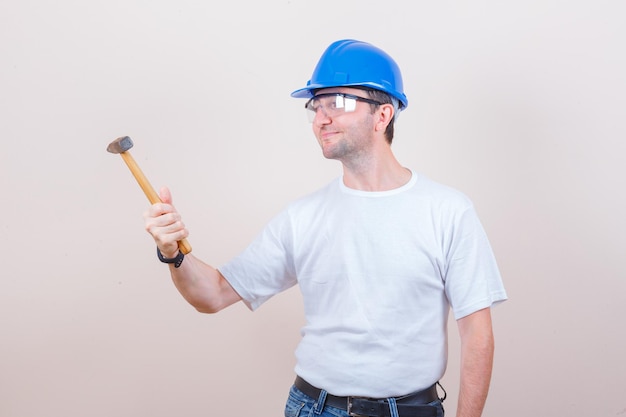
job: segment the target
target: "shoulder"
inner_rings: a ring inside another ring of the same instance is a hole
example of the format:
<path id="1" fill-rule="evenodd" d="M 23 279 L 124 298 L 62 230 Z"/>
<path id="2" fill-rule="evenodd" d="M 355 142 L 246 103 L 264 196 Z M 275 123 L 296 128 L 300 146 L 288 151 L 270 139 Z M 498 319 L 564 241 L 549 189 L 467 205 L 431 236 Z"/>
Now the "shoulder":
<path id="1" fill-rule="evenodd" d="M 300 197 L 289 203 L 269 221 L 268 227 L 272 229 L 279 229 L 292 228 L 294 223 L 305 221 L 305 222 L 330 210 L 330 206 L 336 201 L 339 188 L 339 179 L 336 179 L 315 191 Z"/>
<path id="2" fill-rule="evenodd" d="M 286 207 L 286 211 L 291 212 L 298 212 L 310 210 L 318 210 L 321 206 L 326 205 L 337 197 L 340 193 L 340 178 L 337 178 L 319 189 L 295 200 Z"/>
<path id="3" fill-rule="evenodd" d="M 446 206 L 452 208 L 465 209 L 473 206 L 471 199 L 464 193 L 457 189 L 434 180 L 422 174 L 414 174 L 416 178 L 415 184 L 412 188 L 413 194 L 418 198 L 424 199 L 429 201 L 433 204 Z"/>

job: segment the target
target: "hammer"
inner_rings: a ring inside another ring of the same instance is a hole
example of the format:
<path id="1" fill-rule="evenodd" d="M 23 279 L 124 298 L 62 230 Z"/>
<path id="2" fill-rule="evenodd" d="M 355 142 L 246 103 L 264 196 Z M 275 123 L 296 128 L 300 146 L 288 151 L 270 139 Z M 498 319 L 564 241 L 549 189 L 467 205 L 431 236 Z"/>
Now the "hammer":
<path id="1" fill-rule="evenodd" d="M 130 137 L 124 136 L 116 139 L 108 145 L 107 150 L 109 152 L 120 155 L 126 164 L 144 192 L 151 204 L 159 203 L 162 202 L 160 198 L 139 167 L 132 156 L 128 151 L 132 148 L 134 144 Z M 185 255 L 191 252 L 192 248 L 186 239 L 178 241 L 179 250 Z"/>

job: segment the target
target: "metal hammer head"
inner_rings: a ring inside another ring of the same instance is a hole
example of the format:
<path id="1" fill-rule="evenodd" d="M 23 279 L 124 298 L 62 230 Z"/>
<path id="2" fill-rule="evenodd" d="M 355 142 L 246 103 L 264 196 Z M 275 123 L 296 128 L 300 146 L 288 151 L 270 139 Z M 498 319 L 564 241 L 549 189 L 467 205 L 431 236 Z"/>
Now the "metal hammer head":
<path id="1" fill-rule="evenodd" d="M 127 151 L 133 147 L 133 143 L 130 137 L 126 136 L 118 138 L 109 144 L 107 148 L 107 151 L 115 154 L 119 154 Z"/>

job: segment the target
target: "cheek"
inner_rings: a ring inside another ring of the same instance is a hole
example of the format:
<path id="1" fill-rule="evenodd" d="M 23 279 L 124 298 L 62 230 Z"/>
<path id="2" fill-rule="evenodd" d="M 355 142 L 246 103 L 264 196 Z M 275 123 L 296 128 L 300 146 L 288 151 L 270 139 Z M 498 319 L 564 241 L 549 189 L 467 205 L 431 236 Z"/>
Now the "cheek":
<path id="1" fill-rule="evenodd" d="M 319 143 L 320 141 L 320 129 L 313 124 L 311 128 L 311 130 L 314 136 Z"/>
<path id="2" fill-rule="evenodd" d="M 375 129 L 375 122 L 371 115 L 368 115 L 352 122 L 348 128 L 352 136 L 360 138 L 371 136 Z"/>

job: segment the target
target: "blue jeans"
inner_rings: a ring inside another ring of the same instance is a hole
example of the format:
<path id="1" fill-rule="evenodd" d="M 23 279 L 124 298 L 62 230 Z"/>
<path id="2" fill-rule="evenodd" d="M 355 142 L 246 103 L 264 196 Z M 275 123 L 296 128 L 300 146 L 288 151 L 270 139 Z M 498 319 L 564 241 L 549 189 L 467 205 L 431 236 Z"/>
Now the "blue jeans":
<path id="1" fill-rule="evenodd" d="M 320 403 L 320 399 L 323 403 L 326 393 L 324 390 L 319 399 L 310 398 L 293 385 L 290 390 L 288 399 L 285 408 L 285 417 L 349 417 L 347 411 Z M 437 417 L 444 417 L 444 410 L 440 399 L 428 404 L 437 407 Z M 391 415 L 398 417 L 396 409 L 396 413 Z"/>

